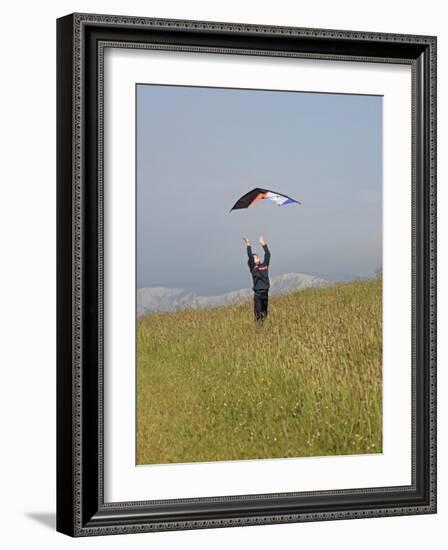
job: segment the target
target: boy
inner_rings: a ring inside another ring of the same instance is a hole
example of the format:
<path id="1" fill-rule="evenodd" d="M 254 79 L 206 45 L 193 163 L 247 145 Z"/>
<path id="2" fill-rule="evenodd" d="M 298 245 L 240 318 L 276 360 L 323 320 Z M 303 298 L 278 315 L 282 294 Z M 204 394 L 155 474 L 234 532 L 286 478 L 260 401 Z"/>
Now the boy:
<path id="1" fill-rule="evenodd" d="M 268 295 L 270 286 L 269 275 L 269 265 L 271 255 L 263 236 L 260 236 L 259 243 L 264 250 L 264 256 L 263 263 L 257 254 L 252 252 L 251 246 L 249 240 L 245 237 L 242 238 L 247 248 L 248 264 L 253 280 L 254 302 L 254 314 L 256 323 L 261 323 L 266 319 L 268 312 Z"/>

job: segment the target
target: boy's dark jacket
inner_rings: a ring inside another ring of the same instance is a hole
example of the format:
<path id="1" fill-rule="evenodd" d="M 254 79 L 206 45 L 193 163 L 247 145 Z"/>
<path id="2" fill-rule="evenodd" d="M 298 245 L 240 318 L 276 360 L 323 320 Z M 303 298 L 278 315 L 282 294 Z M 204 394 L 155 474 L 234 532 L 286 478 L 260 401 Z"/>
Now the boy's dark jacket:
<path id="1" fill-rule="evenodd" d="M 269 264 L 271 255 L 267 245 L 263 245 L 264 253 L 264 261 L 256 265 L 253 259 L 253 255 L 252 251 L 251 246 L 247 246 L 248 264 L 253 280 L 253 288 L 252 286 L 254 292 L 264 291 L 268 291 L 270 286 L 269 275 Z"/>

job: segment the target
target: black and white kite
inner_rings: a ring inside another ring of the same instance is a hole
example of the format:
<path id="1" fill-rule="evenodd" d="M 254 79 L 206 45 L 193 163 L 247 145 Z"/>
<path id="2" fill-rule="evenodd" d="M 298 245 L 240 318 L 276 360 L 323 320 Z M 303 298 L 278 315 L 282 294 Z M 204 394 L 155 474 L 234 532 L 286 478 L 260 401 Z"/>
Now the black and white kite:
<path id="1" fill-rule="evenodd" d="M 301 204 L 300 202 L 286 195 L 273 191 L 265 189 L 259 188 L 255 188 L 239 198 L 235 204 L 230 211 L 238 209 L 244 209 L 257 203 L 259 200 L 268 199 L 274 202 L 279 206 L 290 204 Z"/>

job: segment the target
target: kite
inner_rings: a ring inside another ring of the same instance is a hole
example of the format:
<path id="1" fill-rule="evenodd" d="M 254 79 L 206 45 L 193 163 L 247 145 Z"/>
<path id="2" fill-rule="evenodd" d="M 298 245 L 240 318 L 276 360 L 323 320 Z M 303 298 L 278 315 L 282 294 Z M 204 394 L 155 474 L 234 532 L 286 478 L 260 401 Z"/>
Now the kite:
<path id="1" fill-rule="evenodd" d="M 264 189 L 259 188 L 255 188 L 239 198 L 235 204 L 230 211 L 238 209 L 245 209 L 263 199 L 268 199 L 274 202 L 279 206 L 296 203 L 297 204 L 301 204 L 300 202 L 286 195 L 272 191 Z"/>

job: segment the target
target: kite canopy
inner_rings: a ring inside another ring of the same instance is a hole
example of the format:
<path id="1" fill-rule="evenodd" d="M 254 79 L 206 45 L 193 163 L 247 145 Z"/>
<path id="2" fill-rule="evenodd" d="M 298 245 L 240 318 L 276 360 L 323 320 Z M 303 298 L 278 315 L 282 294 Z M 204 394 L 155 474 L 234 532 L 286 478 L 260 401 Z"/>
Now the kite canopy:
<path id="1" fill-rule="evenodd" d="M 230 211 L 238 209 L 244 209 L 254 204 L 260 200 L 264 199 L 268 199 L 274 202 L 279 206 L 296 203 L 297 204 L 302 204 L 298 201 L 297 201 L 286 195 L 272 191 L 260 188 L 255 188 L 244 195 L 237 201 Z"/>

